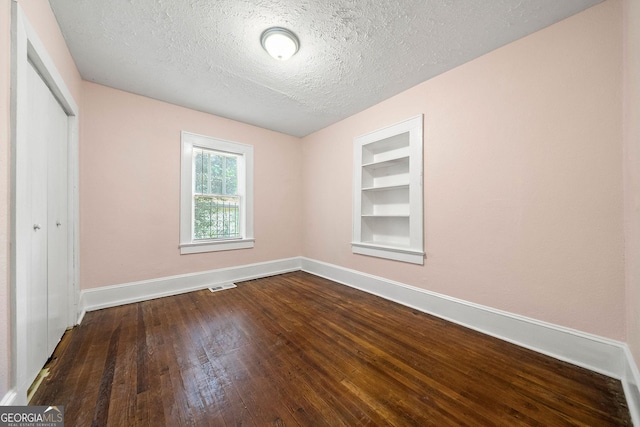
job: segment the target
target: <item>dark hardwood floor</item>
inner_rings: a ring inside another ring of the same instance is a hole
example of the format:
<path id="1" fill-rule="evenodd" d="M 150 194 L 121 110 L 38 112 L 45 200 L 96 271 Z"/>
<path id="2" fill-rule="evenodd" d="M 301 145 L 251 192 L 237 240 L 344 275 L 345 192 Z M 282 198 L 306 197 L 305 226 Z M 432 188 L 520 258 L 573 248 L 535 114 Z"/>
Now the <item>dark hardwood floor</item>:
<path id="1" fill-rule="evenodd" d="M 298 272 L 240 283 L 236 289 L 212 293 L 206 290 L 88 313 L 81 325 L 66 333 L 49 364 L 52 371 L 37 391 L 31 405 L 65 405 L 65 426 L 206 426 L 358 426 L 362 425 L 425 426 L 561 426 L 568 425 L 591 426 L 632 425 L 620 382 L 476 332 L 307 273 Z"/>

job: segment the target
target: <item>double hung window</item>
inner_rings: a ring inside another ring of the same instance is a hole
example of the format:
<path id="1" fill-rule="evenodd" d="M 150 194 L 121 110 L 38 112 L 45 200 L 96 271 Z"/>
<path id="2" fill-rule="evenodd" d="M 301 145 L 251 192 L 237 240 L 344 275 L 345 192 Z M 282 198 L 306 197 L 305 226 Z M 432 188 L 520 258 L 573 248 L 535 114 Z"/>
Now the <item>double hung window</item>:
<path id="1" fill-rule="evenodd" d="M 195 172 L 194 181 L 193 203 L 194 209 L 193 240 L 200 240 L 237 238 L 241 237 L 240 219 L 240 197 L 238 193 L 238 183 L 237 170 L 238 156 L 217 151 L 196 147 L 194 151 L 193 160 Z"/>
<path id="2" fill-rule="evenodd" d="M 181 221 L 180 244 L 181 254 L 253 247 L 253 215 L 252 190 L 253 146 L 182 132 L 181 195 Z"/>

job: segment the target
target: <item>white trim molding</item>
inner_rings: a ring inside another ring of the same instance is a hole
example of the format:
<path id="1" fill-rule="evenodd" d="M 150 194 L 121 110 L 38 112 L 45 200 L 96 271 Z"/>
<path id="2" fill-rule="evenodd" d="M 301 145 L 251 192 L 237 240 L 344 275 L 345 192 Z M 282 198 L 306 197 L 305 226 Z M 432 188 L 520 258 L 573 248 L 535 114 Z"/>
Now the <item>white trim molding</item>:
<path id="1" fill-rule="evenodd" d="M 626 344 L 624 346 L 625 360 L 624 369 L 621 380 L 624 390 L 630 414 L 634 425 L 636 426 L 640 426 L 640 374 L 638 367 L 630 350 Z"/>
<path id="2" fill-rule="evenodd" d="M 301 262 L 302 270 L 398 303 L 523 347 L 622 381 L 631 415 L 635 425 L 640 426 L 640 375 L 626 343 L 609 339 L 469 302 L 339 266 L 303 257 Z"/>
<path id="3" fill-rule="evenodd" d="M 301 270 L 387 299 L 517 345 L 617 379 L 621 381 L 634 424 L 640 426 L 640 373 L 626 343 L 605 338 L 458 299 L 343 267 L 303 257 L 295 257 L 265 262 L 161 278 L 92 289 L 82 291 L 80 300 L 82 309 L 78 324 L 85 312 L 218 286 L 234 282 L 248 280 Z"/>
<path id="4" fill-rule="evenodd" d="M 376 257 L 423 265 L 424 261 L 423 226 L 423 115 L 421 114 L 389 126 L 368 133 L 355 138 L 353 144 L 353 190 L 352 253 Z"/>
<path id="5" fill-rule="evenodd" d="M 376 276 L 310 259 L 302 258 L 302 270 L 364 291 L 495 337 L 606 375 L 619 379 L 622 371 L 622 351 L 623 343 L 588 334 L 578 331 L 461 300 Z"/>
<path id="6" fill-rule="evenodd" d="M 12 406 L 16 404 L 17 394 L 16 390 L 14 389 L 10 389 L 0 401 L 0 406 Z"/>
<path id="7" fill-rule="evenodd" d="M 82 309 L 78 323 L 82 320 L 85 312 L 179 294 L 218 286 L 232 282 L 250 280 L 300 270 L 300 258 L 296 257 L 265 262 L 173 276 L 109 286 L 92 289 L 82 290 L 80 298 L 80 303 Z"/>
<path id="8" fill-rule="evenodd" d="M 358 242 L 352 242 L 352 252 L 356 254 L 366 255 L 376 257 L 383 258 L 423 265 L 425 253 L 421 251 L 417 251 L 389 246 Z"/>

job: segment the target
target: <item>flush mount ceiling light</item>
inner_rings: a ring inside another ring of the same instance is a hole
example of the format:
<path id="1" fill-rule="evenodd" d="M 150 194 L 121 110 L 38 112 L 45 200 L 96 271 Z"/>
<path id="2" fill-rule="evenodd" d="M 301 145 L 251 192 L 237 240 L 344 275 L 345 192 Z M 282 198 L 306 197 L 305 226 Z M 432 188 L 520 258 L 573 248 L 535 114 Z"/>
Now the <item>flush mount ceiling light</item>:
<path id="1" fill-rule="evenodd" d="M 299 50 L 299 43 L 298 39 L 294 33 L 284 28 L 278 27 L 272 27 L 263 32 L 261 36 L 261 43 L 264 49 L 275 59 L 283 61 L 292 57 Z"/>

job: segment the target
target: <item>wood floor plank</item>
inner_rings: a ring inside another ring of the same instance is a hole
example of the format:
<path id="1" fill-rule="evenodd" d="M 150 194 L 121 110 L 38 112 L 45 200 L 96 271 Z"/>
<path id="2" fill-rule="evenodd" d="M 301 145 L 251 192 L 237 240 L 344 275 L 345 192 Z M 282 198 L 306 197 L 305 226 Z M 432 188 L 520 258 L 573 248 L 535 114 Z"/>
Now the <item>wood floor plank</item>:
<path id="1" fill-rule="evenodd" d="M 32 399 L 32 405 L 64 404 L 66 426 L 165 426 L 565 426 L 631 426 L 631 422 L 620 382 L 339 284 L 302 272 L 297 272 L 239 283 L 237 288 L 214 293 L 205 290 L 87 313 L 82 325 L 66 333 L 49 364 L 51 371 Z"/>

